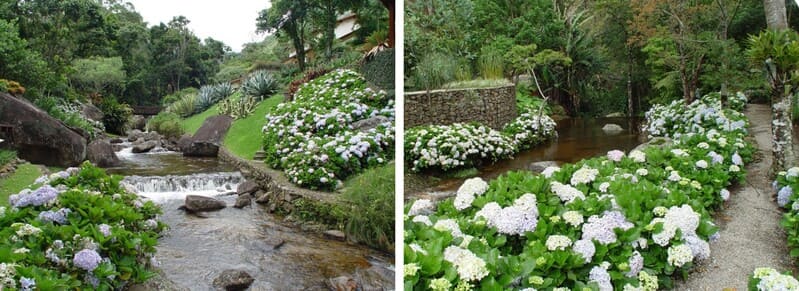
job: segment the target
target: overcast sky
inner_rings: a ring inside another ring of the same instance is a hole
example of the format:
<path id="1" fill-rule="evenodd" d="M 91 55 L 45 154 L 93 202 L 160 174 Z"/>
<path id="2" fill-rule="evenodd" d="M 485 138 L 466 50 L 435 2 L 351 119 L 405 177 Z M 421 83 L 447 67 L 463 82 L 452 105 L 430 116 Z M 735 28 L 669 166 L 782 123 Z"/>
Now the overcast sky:
<path id="1" fill-rule="evenodd" d="M 243 44 L 262 40 L 265 36 L 256 34 L 256 21 L 259 11 L 269 6 L 270 0 L 235 0 L 213 1 L 171 0 L 128 0 L 142 16 L 149 26 L 156 25 L 161 22 L 168 23 L 174 16 L 183 15 L 190 21 L 189 27 L 201 40 L 210 37 L 219 40 L 230 46 L 233 51 L 240 52 Z"/>

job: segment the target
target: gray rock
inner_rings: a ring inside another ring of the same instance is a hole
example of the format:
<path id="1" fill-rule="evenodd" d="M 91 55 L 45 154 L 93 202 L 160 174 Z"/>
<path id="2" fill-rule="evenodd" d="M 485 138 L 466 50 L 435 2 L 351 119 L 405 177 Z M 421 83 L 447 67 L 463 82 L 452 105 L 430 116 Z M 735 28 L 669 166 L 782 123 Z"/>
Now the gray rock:
<path id="1" fill-rule="evenodd" d="M 625 114 L 620 112 L 615 112 L 608 114 L 603 117 L 612 118 L 616 118 L 625 117 Z"/>
<path id="2" fill-rule="evenodd" d="M 223 290 L 232 291 L 245 290 L 254 282 L 254 278 L 249 274 L 245 271 L 241 270 L 225 270 L 213 280 L 213 287 Z"/>
<path id="3" fill-rule="evenodd" d="M 362 132 L 366 131 L 376 128 L 378 125 L 391 121 L 386 117 L 378 115 L 373 117 L 353 122 L 351 125 L 353 129 Z"/>
<path id="4" fill-rule="evenodd" d="M 192 141 L 192 136 L 189 134 L 184 134 L 177 142 L 177 146 L 181 152 L 185 151 L 190 145 Z"/>
<path id="5" fill-rule="evenodd" d="M 253 193 L 258 190 L 258 185 L 254 182 L 252 180 L 248 180 L 244 182 L 239 184 L 237 188 L 237 194 L 240 195 L 244 194 Z"/>
<path id="6" fill-rule="evenodd" d="M 119 144 L 125 142 L 120 138 L 113 138 L 108 141 L 112 144 Z"/>
<path id="7" fill-rule="evenodd" d="M 604 125 L 602 129 L 606 134 L 611 135 L 615 135 L 621 133 L 623 130 L 624 129 L 620 126 L 616 124 L 611 124 L 613 123 Z"/>
<path id="8" fill-rule="evenodd" d="M 538 161 L 540 162 L 535 162 L 529 165 L 528 165 L 527 169 L 531 171 L 540 173 L 541 172 L 548 167 L 554 166 L 556 167 L 560 165 L 555 161 Z"/>
<path id="9" fill-rule="evenodd" d="M 137 144 L 133 146 L 132 150 L 132 153 L 144 153 L 148 152 L 157 146 L 159 144 L 155 141 L 145 141 L 147 142 L 142 142 Z"/>
<path id="10" fill-rule="evenodd" d="M 225 208 L 226 206 L 225 202 L 209 197 L 202 196 L 196 195 L 187 195 L 185 201 L 185 208 L 189 211 L 194 212 L 198 212 L 218 210 Z"/>
<path id="11" fill-rule="evenodd" d="M 135 115 L 130 118 L 128 125 L 130 129 L 144 130 L 146 126 L 146 121 L 147 121 L 145 117 L 140 115 Z"/>
<path id="12" fill-rule="evenodd" d="M 323 232 L 323 234 L 326 238 L 334 240 L 344 241 L 346 239 L 346 235 L 342 231 L 336 230 L 328 230 Z"/>
<path id="13" fill-rule="evenodd" d="M 85 160 L 87 149 L 87 139 L 78 132 L 68 127 L 62 122 L 54 118 L 25 99 L 15 97 L 6 93 L 0 93 L 0 124 L 11 126 L 8 134 L 2 138 L 7 140 L 3 142 L 4 147 L 13 149 L 17 152 L 19 157 L 32 163 L 50 166 L 66 167 L 75 166 Z"/>
<path id="14" fill-rule="evenodd" d="M 132 129 L 134 130 L 127 131 L 127 139 L 132 142 L 138 140 L 138 139 L 143 137 L 143 133 L 142 131 L 137 129 Z"/>
<path id="15" fill-rule="evenodd" d="M 249 194 L 245 194 L 238 196 L 233 207 L 239 209 L 243 208 L 252 204 L 251 203 L 252 196 L 248 193 Z"/>
<path id="16" fill-rule="evenodd" d="M 203 124 L 194 135 L 191 142 L 182 153 L 185 156 L 216 157 L 221 143 L 233 120 L 231 117 L 223 115 L 218 115 L 207 118 Z"/>
<path id="17" fill-rule="evenodd" d="M 104 140 L 95 140 L 88 145 L 87 154 L 87 159 L 94 164 L 101 167 L 112 167 L 120 164 L 120 160 L 116 155 L 112 146 L 110 143 Z"/>
<path id="18" fill-rule="evenodd" d="M 655 137 L 645 143 L 639 145 L 634 148 L 633 150 L 637 150 L 642 151 L 649 147 L 667 147 L 673 145 L 673 144 L 672 140 L 666 137 Z"/>
<path id="19" fill-rule="evenodd" d="M 81 105 L 81 115 L 86 118 L 89 119 L 96 121 L 102 121 L 104 114 L 99 108 L 91 104 L 85 103 Z"/>
<path id="20" fill-rule="evenodd" d="M 266 194 L 268 193 L 259 190 L 255 195 L 255 202 L 259 204 L 265 204 L 269 202 L 270 197 L 271 196 Z"/>

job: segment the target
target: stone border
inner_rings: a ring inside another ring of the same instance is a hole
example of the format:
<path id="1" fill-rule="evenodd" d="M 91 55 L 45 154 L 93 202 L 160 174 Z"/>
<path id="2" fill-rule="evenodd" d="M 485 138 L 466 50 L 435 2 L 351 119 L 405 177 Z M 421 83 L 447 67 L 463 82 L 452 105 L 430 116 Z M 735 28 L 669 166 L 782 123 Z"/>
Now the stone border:
<path id="1" fill-rule="evenodd" d="M 404 118 L 406 128 L 417 126 L 434 124 L 447 125 L 455 123 L 476 121 L 495 129 L 499 130 L 518 116 L 518 110 L 516 104 L 516 91 L 515 84 L 510 84 L 495 87 L 456 89 L 442 89 L 427 91 L 406 92 L 404 96 L 405 108 Z"/>
<path id="2" fill-rule="evenodd" d="M 257 201 L 268 204 L 270 213 L 279 210 L 290 215 L 294 208 L 293 202 L 298 199 L 305 199 L 320 203 L 331 204 L 337 204 L 340 202 L 338 193 L 333 193 L 317 191 L 297 187 L 288 180 L 283 172 L 270 168 L 261 161 L 246 160 L 236 156 L 223 147 L 219 148 L 218 158 L 225 162 L 229 163 L 238 168 L 244 177 L 255 182 L 265 192 L 264 197 L 257 197 Z"/>

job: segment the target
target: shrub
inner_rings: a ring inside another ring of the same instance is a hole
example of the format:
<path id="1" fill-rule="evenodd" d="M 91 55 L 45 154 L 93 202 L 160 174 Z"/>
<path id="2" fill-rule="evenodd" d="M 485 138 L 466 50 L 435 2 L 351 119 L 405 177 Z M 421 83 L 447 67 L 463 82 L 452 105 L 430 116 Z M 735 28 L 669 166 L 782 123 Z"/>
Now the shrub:
<path id="1" fill-rule="evenodd" d="M 162 211 L 154 203 L 142 201 L 136 194 L 130 193 L 120 184 L 121 177 L 108 175 L 101 169 L 86 163 L 80 168 L 72 168 L 37 180 L 37 185 L 45 184 L 35 190 L 25 190 L 8 198 L 12 208 L 0 208 L 0 250 L 4 262 L 0 264 L 4 272 L 2 285 L 11 289 L 33 285 L 35 289 L 46 290 L 103 290 L 120 289 L 132 283 L 144 282 L 155 274 L 148 270 L 154 256 L 158 235 L 167 226 L 155 219 Z"/>
<path id="2" fill-rule="evenodd" d="M 96 133 L 105 131 L 103 122 L 90 120 L 85 118 L 80 114 L 81 110 L 79 104 L 77 104 L 50 96 L 35 99 L 35 104 L 51 116 L 62 121 L 67 125 L 74 128 L 80 129 L 86 132 L 92 140 L 95 137 Z"/>
<path id="3" fill-rule="evenodd" d="M 197 88 L 189 87 L 181 89 L 181 90 L 165 96 L 162 98 L 161 103 L 162 106 L 167 107 L 173 103 L 179 100 L 184 96 L 189 95 L 196 95 L 199 91 Z"/>
<path id="4" fill-rule="evenodd" d="M 166 111 L 174 113 L 182 117 L 187 117 L 193 115 L 197 110 L 198 106 L 197 95 L 189 94 L 185 95 L 167 107 Z"/>
<path id="5" fill-rule="evenodd" d="M 478 62 L 478 66 L 480 74 L 483 79 L 500 79 L 504 78 L 504 60 L 502 54 L 493 50 L 485 52 L 479 57 Z"/>
<path id="6" fill-rule="evenodd" d="M 455 72 L 457 68 L 457 62 L 450 56 L 438 53 L 433 53 L 424 56 L 414 69 L 412 76 L 412 83 L 415 88 L 429 90 L 441 88 L 442 85 L 455 80 Z"/>
<path id="7" fill-rule="evenodd" d="M 116 134 L 124 134 L 126 129 L 125 127 L 132 115 L 133 111 L 129 105 L 120 103 L 114 98 L 105 98 L 99 107 L 103 111 L 104 115 L 102 121 L 105 127 L 106 131 Z"/>
<path id="8" fill-rule="evenodd" d="M 755 291 L 786 290 L 799 290 L 799 280 L 792 276 L 790 272 L 780 273 L 776 270 L 772 268 L 756 268 L 750 276 L 748 286 L 748 290 Z"/>
<path id="9" fill-rule="evenodd" d="M 157 115 L 153 117 L 147 122 L 146 129 L 151 131 L 155 131 L 169 138 L 175 139 L 179 138 L 183 135 L 184 131 L 180 123 L 181 119 L 179 115 L 175 113 L 169 112 L 162 112 Z"/>
<path id="10" fill-rule="evenodd" d="M 360 68 L 361 74 L 371 83 L 380 88 L 388 89 L 392 89 L 395 87 L 394 80 L 394 70 L 395 66 L 394 61 L 394 49 L 388 49 L 377 53 L 372 57 L 364 60 Z"/>
<path id="11" fill-rule="evenodd" d="M 342 197 L 351 208 L 348 214 L 345 230 L 349 238 L 357 242 L 364 243 L 372 247 L 381 249 L 389 252 L 393 251 L 394 233 L 394 216 L 395 172 L 394 162 L 368 170 L 348 182 Z"/>
<path id="12" fill-rule="evenodd" d="M 1 167 L 9 163 L 17 158 L 17 154 L 15 151 L 11 150 L 0 149 L 0 167 Z"/>
<path id="13" fill-rule="evenodd" d="M 247 96 L 242 96 L 237 93 L 238 96 L 232 96 L 220 102 L 218 110 L 219 114 L 226 115 L 230 116 L 235 119 L 239 119 L 244 118 L 250 115 L 254 111 L 258 104 L 258 102 L 255 97 Z"/>
<path id="14" fill-rule="evenodd" d="M 511 138 L 516 146 L 517 145 L 519 150 L 525 150 L 542 143 L 558 135 L 555 126 L 557 125 L 553 119 L 546 115 L 539 116 L 537 112 L 523 112 L 516 119 L 504 126 L 503 133 Z"/>
<path id="15" fill-rule="evenodd" d="M 459 188 L 455 197 L 435 204 L 428 200 L 417 200 L 405 209 L 405 286 L 414 289 L 434 285 L 441 286 L 469 285 L 473 289 L 498 290 L 533 288 L 550 290 L 554 288 L 618 290 L 671 288 L 673 276 L 680 274 L 685 276 L 695 261 L 707 259 L 710 253 L 709 242 L 719 237 L 711 215 L 730 195 L 726 188 L 744 178 L 743 163 L 752 160 L 753 147 L 745 141 L 746 128 L 727 128 L 720 122 L 700 132 L 691 132 L 691 124 L 674 123 L 684 134 L 670 147 L 654 147 L 628 153 L 615 150 L 604 156 L 545 169 L 541 175 L 526 171 L 508 173 L 488 183 L 479 178 L 469 179 Z M 701 116 L 706 112 L 688 108 L 701 106 L 696 102 L 685 109 Z M 666 117 L 663 112 L 650 112 L 647 116 Z M 734 116 L 734 120 L 745 120 L 745 116 Z"/>
<path id="16" fill-rule="evenodd" d="M 340 185 L 342 179 L 371 167 L 387 163 L 393 155 L 394 131 L 393 123 L 387 122 L 370 131 L 354 131 L 350 127 L 353 122 L 381 114 L 393 122 L 394 114 L 394 104 L 384 91 L 376 92 L 367 87 L 364 79 L 352 70 L 337 70 L 305 84 L 296 92 L 294 101 L 280 104 L 267 117 L 267 124 L 263 127 L 264 139 L 265 162 L 274 168 L 283 169 L 290 181 L 296 184 L 314 189 L 334 189 Z"/>
<path id="17" fill-rule="evenodd" d="M 328 69 L 320 69 L 318 70 L 313 70 L 309 71 L 300 79 L 295 80 L 290 83 L 286 95 L 287 93 L 288 100 L 292 100 L 297 91 L 300 87 L 302 85 L 324 75 L 332 71 Z"/>
<path id="18" fill-rule="evenodd" d="M 267 98 L 277 91 L 279 84 L 276 78 L 272 74 L 265 70 L 259 70 L 250 74 L 242 84 L 241 88 L 245 95 L 257 98 L 260 100 Z"/>
<path id="19" fill-rule="evenodd" d="M 436 168 L 444 170 L 466 167 L 471 167 L 479 164 L 483 161 L 497 161 L 511 157 L 517 150 L 511 139 L 499 132 L 479 123 L 457 123 L 450 125 L 435 125 L 414 127 L 406 130 L 405 149 L 406 157 L 412 164 L 412 171 L 418 172 L 428 168 Z"/>

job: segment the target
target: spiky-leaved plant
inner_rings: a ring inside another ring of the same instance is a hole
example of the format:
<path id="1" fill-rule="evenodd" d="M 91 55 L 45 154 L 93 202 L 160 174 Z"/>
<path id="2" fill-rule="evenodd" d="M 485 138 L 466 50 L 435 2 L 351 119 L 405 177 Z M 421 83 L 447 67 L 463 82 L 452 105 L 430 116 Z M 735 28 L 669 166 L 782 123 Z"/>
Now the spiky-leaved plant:
<path id="1" fill-rule="evenodd" d="M 261 100 L 275 93 L 278 88 L 278 81 L 272 74 L 265 70 L 259 70 L 251 73 L 243 83 L 241 88 L 245 95 L 254 97 Z"/>

